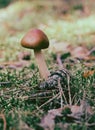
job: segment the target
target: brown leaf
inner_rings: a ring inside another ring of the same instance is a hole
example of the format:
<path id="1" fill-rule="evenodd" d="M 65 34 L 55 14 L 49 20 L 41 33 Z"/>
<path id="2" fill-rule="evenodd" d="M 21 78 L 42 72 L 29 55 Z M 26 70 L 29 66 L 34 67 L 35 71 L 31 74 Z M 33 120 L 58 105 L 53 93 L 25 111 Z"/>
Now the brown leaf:
<path id="1" fill-rule="evenodd" d="M 61 56 L 58 52 L 57 56 L 56 61 L 57 59 L 58 66 L 61 68 L 63 68 L 63 64 L 61 58 Z"/>
<path id="2" fill-rule="evenodd" d="M 19 129 L 22 130 L 35 130 L 31 128 L 26 124 L 26 123 L 21 120 L 20 119 Z"/>
<path id="3" fill-rule="evenodd" d="M 91 56 L 89 55 L 83 58 L 85 61 L 91 61 L 95 60 L 95 56 Z"/>
<path id="4" fill-rule="evenodd" d="M 72 113 L 70 114 L 68 114 L 68 116 L 73 118 L 74 119 L 78 119 L 79 120 L 83 117 L 81 116 L 87 114 L 85 115 L 89 115 L 88 116 L 93 114 L 93 112 L 91 106 L 84 100 L 82 100 L 80 106 L 74 105 L 70 106 L 70 108 Z"/>
<path id="5" fill-rule="evenodd" d="M 14 61 L 0 63 L 0 65 L 2 69 L 6 67 L 10 68 L 11 69 L 22 68 L 29 65 L 30 64 L 29 61 L 25 61 L 21 60 L 23 61 L 16 61 L 12 62 Z"/>
<path id="6" fill-rule="evenodd" d="M 93 67 L 95 64 L 95 62 L 84 62 L 83 65 L 87 67 Z"/>
<path id="7" fill-rule="evenodd" d="M 58 109 L 53 109 L 48 111 L 48 114 L 43 117 L 40 124 L 39 125 L 45 129 L 43 130 L 49 130 L 47 129 L 51 130 L 54 130 L 55 122 L 54 123 L 54 118 L 57 116 L 63 116 L 61 115 L 62 109 L 60 108 Z"/>
<path id="8" fill-rule="evenodd" d="M 81 112 L 81 110 L 80 106 L 74 105 L 73 105 L 69 108 L 71 108 L 71 112 L 75 114 Z"/>
<path id="9" fill-rule="evenodd" d="M 52 44 L 50 46 L 50 51 L 53 52 L 58 53 L 62 53 L 66 52 L 64 53 L 71 52 L 73 48 L 73 47 L 74 46 L 70 45 L 67 43 L 62 42 L 58 43 L 56 41 L 52 41 Z"/>
<path id="10" fill-rule="evenodd" d="M 92 76 L 95 72 L 95 70 L 87 70 L 87 71 L 83 73 L 83 77 L 86 78 Z"/>
<path id="11" fill-rule="evenodd" d="M 87 57 L 87 56 L 89 52 L 89 50 L 84 46 L 79 46 L 77 47 L 76 47 L 71 51 L 71 55 L 74 57 L 81 58 Z"/>
<path id="12" fill-rule="evenodd" d="M 48 115 L 45 115 L 42 119 L 40 124 L 38 125 L 44 128 L 44 130 L 54 130 L 55 124 L 55 118 L 56 116 L 60 116 L 61 117 L 65 115 L 61 113 L 65 113 L 64 112 L 68 114 L 65 114 L 67 122 L 66 121 L 63 125 L 62 122 L 58 125 L 61 127 L 62 127 L 67 130 L 69 124 L 67 123 L 71 121 L 72 123 L 72 121 L 74 122 L 78 122 L 79 120 L 79 123 L 86 113 L 86 117 L 87 115 L 88 117 L 94 114 L 93 113 L 91 106 L 84 100 L 82 100 L 80 105 L 79 106 L 77 105 L 67 105 L 62 108 L 49 110 L 47 114 Z M 68 111 L 69 110 L 71 111 Z"/>
<path id="13" fill-rule="evenodd" d="M 2 112 L 0 115 L 0 117 L 3 121 L 3 128 L 4 126 L 3 130 L 6 130 L 6 125 L 7 127 L 5 116 Z"/>

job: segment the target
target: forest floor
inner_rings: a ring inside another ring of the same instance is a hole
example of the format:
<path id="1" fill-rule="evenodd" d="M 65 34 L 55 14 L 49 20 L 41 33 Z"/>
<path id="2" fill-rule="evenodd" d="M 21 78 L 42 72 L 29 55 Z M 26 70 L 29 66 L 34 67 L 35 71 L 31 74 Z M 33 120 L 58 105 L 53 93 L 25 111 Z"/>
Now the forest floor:
<path id="1" fill-rule="evenodd" d="M 14 3 L 5 8 L 0 10 L 0 74 L 0 130 L 54 130 L 59 130 L 63 129 L 68 130 L 91 130 L 95 129 L 95 45 L 95 13 L 91 12 L 87 14 L 84 13 L 80 10 L 70 10 L 68 13 L 64 14 L 59 13 L 53 9 L 52 5 L 42 4 L 34 1 L 30 2 L 23 2 Z M 57 80 L 55 85 L 52 78 L 52 84 L 48 84 L 48 79 L 46 82 L 40 77 L 38 68 L 35 59 L 34 55 L 32 50 L 29 50 L 22 47 L 21 46 L 20 42 L 22 38 L 30 28 L 38 28 L 44 31 L 48 37 L 50 41 L 50 46 L 47 50 L 43 51 L 46 61 L 50 73 L 59 76 L 58 81 Z M 63 78 L 61 79 L 59 75 Z"/>

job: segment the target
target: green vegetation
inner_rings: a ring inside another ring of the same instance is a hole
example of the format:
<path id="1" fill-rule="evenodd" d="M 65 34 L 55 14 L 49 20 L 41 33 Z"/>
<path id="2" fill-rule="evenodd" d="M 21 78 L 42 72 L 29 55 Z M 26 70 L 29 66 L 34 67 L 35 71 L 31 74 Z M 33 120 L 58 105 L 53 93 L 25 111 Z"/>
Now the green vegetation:
<path id="1" fill-rule="evenodd" d="M 7 124 L 7 130 L 12 129 L 19 130 L 23 130 L 23 126 L 26 124 L 29 128 L 40 129 L 40 127 L 36 124 L 40 123 L 40 119 L 47 113 L 47 111 L 55 108 L 59 108 L 61 105 L 61 99 L 55 96 L 60 93 L 60 91 L 55 89 L 49 90 L 48 88 L 44 89 L 40 89 L 39 86 L 40 81 L 38 71 L 35 67 L 35 71 L 30 65 L 27 69 L 27 67 L 19 71 L 7 69 L 8 70 L 2 70 L 0 73 L 0 83 L 2 83 L 0 86 L 0 92 L 1 90 L 0 97 L 0 110 L 5 116 Z M 80 63 L 73 67 L 70 67 L 70 64 L 66 64 L 71 68 L 68 68 L 72 75 L 72 77 L 70 80 L 70 86 L 73 103 L 74 104 L 78 103 L 80 105 L 80 101 L 84 98 L 84 94 L 86 94 L 85 98 L 89 104 L 93 107 L 94 110 L 95 106 L 94 99 L 95 91 L 94 83 L 95 81 L 95 74 L 87 78 L 83 77 L 83 65 Z M 80 129 L 85 130 L 84 126 L 87 120 L 85 118 L 80 125 L 71 123 L 70 129 L 71 128 L 76 129 Z M 89 117 L 91 118 L 87 121 L 93 123 L 95 120 L 95 115 Z M 4 124 L 2 118 L 0 120 L 0 129 L 3 129 Z M 65 123 L 66 121 L 65 116 L 64 118 L 58 121 Z M 66 92 L 65 95 L 68 102 L 68 95 Z M 67 103 L 64 99 L 64 105 L 67 105 Z M 47 103 L 50 99 L 52 99 L 53 100 L 48 103 Z M 65 93 L 65 89 L 63 87 L 63 89 Z M 45 103 L 47 104 L 45 106 L 44 103 Z M 48 94 L 44 93 L 48 92 Z M 57 126 L 55 126 L 56 130 Z M 94 125 L 93 128 L 95 128 Z M 88 129 L 90 129 L 89 126 Z M 52 98 L 55 97 L 54 99 Z"/>

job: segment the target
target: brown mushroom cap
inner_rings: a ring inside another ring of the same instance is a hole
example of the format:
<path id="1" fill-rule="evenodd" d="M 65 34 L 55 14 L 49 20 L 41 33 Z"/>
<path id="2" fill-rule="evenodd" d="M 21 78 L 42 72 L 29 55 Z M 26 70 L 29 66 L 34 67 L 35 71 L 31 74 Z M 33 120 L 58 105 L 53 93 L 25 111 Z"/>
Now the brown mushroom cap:
<path id="1" fill-rule="evenodd" d="M 39 50 L 40 49 L 44 49 L 48 48 L 49 44 L 49 41 L 47 37 L 44 32 L 39 29 L 32 29 L 22 38 L 21 43 L 21 45 L 26 48 L 35 49 Z"/>

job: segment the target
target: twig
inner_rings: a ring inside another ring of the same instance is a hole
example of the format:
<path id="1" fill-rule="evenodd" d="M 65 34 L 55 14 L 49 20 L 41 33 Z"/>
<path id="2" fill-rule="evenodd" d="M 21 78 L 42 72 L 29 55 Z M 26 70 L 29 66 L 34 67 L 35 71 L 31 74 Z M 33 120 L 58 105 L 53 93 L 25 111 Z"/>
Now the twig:
<path id="1" fill-rule="evenodd" d="M 5 82 L 0 82 L 0 85 L 6 85 L 12 83 L 8 81 Z"/>
<path id="2" fill-rule="evenodd" d="M 91 124 L 87 123 L 85 125 L 89 127 L 91 126 L 95 126 L 95 123 L 89 123 Z"/>
<path id="3" fill-rule="evenodd" d="M 37 99 L 35 98 L 40 99 L 45 99 L 53 97 L 51 96 L 39 97 L 32 97 L 25 96 L 21 97 L 17 97 L 17 99 L 21 99 L 25 100 L 32 99 L 30 100 L 35 99 Z"/>
<path id="4" fill-rule="evenodd" d="M 36 113 L 37 110 L 38 110 L 49 103 L 50 102 L 59 96 L 59 93 L 54 96 L 54 97 L 50 99 L 46 102 L 37 108 L 38 109 L 36 110 L 35 110 L 31 113 Z"/>
<path id="5" fill-rule="evenodd" d="M 69 104 L 72 105 L 71 94 L 70 85 L 69 87 L 70 83 L 70 74 L 64 67 L 61 71 L 60 69 L 61 75 L 63 77 L 64 77 L 64 73 L 67 77 L 67 86 L 69 99 Z M 68 104 L 68 103 L 67 102 L 67 104 Z"/>
<path id="6" fill-rule="evenodd" d="M 60 95 L 61 101 L 61 109 L 63 106 L 63 100 L 62 96 L 63 92 L 62 88 L 60 84 L 60 80 L 58 80 L 58 86 Z"/>
<path id="7" fill-rule="evenodd" d="M 67 77 L 68 89 L 69 101 L 70 107 L 72 104 L 71 96 L 70 83 L 70 75 L 69 77 L 68 73 L 66 73 L 67 75 Z"/>
<path id="8" fill-rule="evenodd" d="M 4 123 L 4 126 L 3 130 L 6 130 L 6 120 L 4 114 L 0 114 L 0 119 L 1 117 Z"/>
<path id="9" fill-rule="evenodd" d="M 59 93 L 57 94 L 52 98 L 50 99 L 39 107 L 39 109 L 47 104 L 53 100 L 58 97 Z"/>
<path id="10" fill-rule="evenodd" d="M 60 70 L 61 68 L 62 70 L 63 66 L 60 56 L 61 56 L 58 52 L 57 57 L 57 62 L 59 66 Z"/>
<path id="11" fill-rule="evenodd" d="M 72 105 L 74 101 L 74 100 L 77 95 L 76 93 L 72 98 Z"/>
<path id="12" fill-rule="evenodd" d="M 64 98 L 66 104 L 68 104 L 68 103 L 63 90 L 60 84 L 60 80 L 58 80 L 58 86 L 60 94 L 61 100 L 61 108 L 63 107 L 63 103 L 62 94 Z"/>

